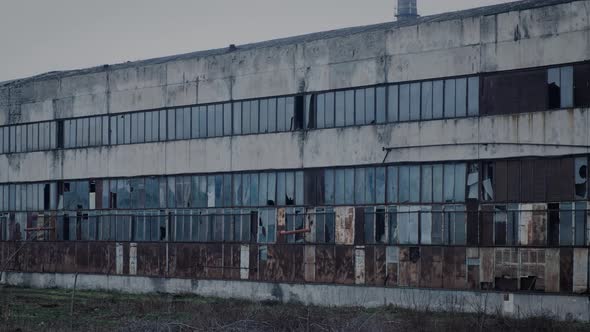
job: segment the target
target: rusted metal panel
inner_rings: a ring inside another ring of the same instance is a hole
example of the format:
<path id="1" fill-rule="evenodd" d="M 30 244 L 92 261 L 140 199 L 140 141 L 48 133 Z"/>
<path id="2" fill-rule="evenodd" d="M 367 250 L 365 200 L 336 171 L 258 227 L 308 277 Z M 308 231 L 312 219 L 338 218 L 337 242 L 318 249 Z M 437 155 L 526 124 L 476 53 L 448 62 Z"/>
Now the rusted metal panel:
<path id="1" fill-rule="evenodd" d="M 543 69 L 535 69 L 533 70 L 497 73 L 482 75 L 482 85 L 481 107 L 480 114 L 485 115 L 512 114 L 526 112 L 533 112 L 546 108 L 546 71 Z M 527 96 L 536 96 L 534 99 Z"/>
<path id="2" fill-rule="evenodd" d="M 559 281 L 559 292 L 572 292 L 573 288 L 573 248 L 560 248 L 559 266 L 560 270 Z"/>
<path id="3" fill-rule="evenodd" d="M 365 272 L 365 283 L 368 285 L 375 285 L 375 247 L 373 246 L 367 246 L 365 249 L 365 268 L 364 266 Z"/>
<path id="4" fill-rule="evenodd" d="M 397 286 L 399 278 L 398 279 L 399 263 L 399 247 L 387 246 L 386 249 L 386 286 Z"/>
<path id="5" fill-rule="evenodd" d="M 520 204 L 519 209 L 520 207 L 520 212 L 518 220 L 518 243 L 523 246 L 527 246 L 529 243 L 529 232 L 532 227 L 533 219 L 533 215 L 532 211 L 533 205 L 531 204 Z"/>
<path id="6" fill-rule="evenodd" d="M 89 251 L 88 242 L 77 242 L 76 245 L 76 249 L 75 253 L 76 257 L 76 268 L 77 272 L 84 273 L 88 273 L 92 271 L 89 271 Z"/>
<path id="7" fill-rule="evenodd" d="M 354 244 L 356 245 L 360 245 L 364 244 L 365 240 L 364 227 L 365 209 L 362 207 L 357 207 L 353 210 L 355 210 L 354 234 Z"/>
<path id="8" fill-rule="evenodd" d="M 137 271 L 138 275 L 149 276 L 164 276 L 165 252 L 161 244 L 151 243 L 138 243 L 137 248 Z"/>
<path id="9" fill-rule="evenodd" d="M 420 287 L 439 288 L 443 287 L 443 247 L 422 247 L 421 250 Z"/>
<path id="10" fill-rule="evenodd" d="M 514 248 L 495 248 L 495 259 L 494 276 L 495 278 L 494 282 L 496 290 L 513 291 L 518 290 L 518 269 L 519 265 L 518 250 Z"/>
<path id="11" fill-rule="evenodd" d="M 123 274 L 123 259 L 124 261 L 123 254 L 123 244 L 121 243 L 117 243 L 116 246 L 116 274 Z"/>
<path id="12" fill-rule="evenodd" d="M 365 284 L 366 280 L 365 267 L 365 254 L 366 254 L 364 246 L 356 246 L 355 249 L 354 264 L 355 262 L 355 284 Z"/>
<path id="13" fill-rule="evenodd" d="M 276 243 L 284 243 L 288 242 L 286 241 L 287 237 L 284 235 L 280 235 L 282 230 L 283 232 L 286 228 L 286 212 L 285 208 L 281 208 L 277 209 L 277 239 Z"/>
<path id="14" fill-rule="evenodd" d="M 443 287 L 453 289 L 463 289 L 467 287 L 466 248 L 461 247 L 445 247 L 443 251 Z"/>
<path id="15" fill-rule="evenodd" d="M 335 273 L 335 282 L 339 284 L 347 284 L 349 285 L 354 284 L 355 279 L 354 268 L 354 247 L 348 246 L 340 246 L 336 245 L 335 248 L 336 272 Z"/>
<path id="16" fill-rule="evenodd" d="M 520 278 L 520 289 L 528 291 L 543 291 L 545 288 L 545 278 L 546 274 L 545 267 L 545 249 L 530 249 L 522 248 L 519 249 L 520 259 L 519 280 Z"/>
<path id="17" fill-rule="evenodd" d="M 223 276 L 223 248 L 221 244 L 207 244 L 206 247 L 206 274 L 207 278 L 216 279 L 221 279 Z"/>
<path id="18" fill-rule="evenodd" d="M 315 258 L 316 262 L 315 267 L 316 265 L 315 278 L 316 282 L 327 283 L 333 283 L 335 279 L 335 247 L 326 245 L 317 245 L 316 248 L 316 253 Z"/>
<path id="19" fill-rule="evenodd" d="M 588 248 L 574 248 L 573 253 L 573 292 L 578 293 L 586 293 L 588 290 Z"/>
<path id="20" fill-rule="evenodd" d="M 419 247 L 401 247 L 399 250 L 399 273 L 398 271 L 399 280 L 398 278 L 399 286 L 418 287 L 419 285 L 419 277 L 420 263 L 421 255 Z"/>
<path id="21" fill-rule="evenodd" d="M 291 252 L 290 273 L 291 271 L 290 278 L 290 282 L 300 283 L 304 282 L 304 246 L 290 246 Z"/>
<path id="22" fill-rule="evenodd" d="M 88 249 L 89 255 L 88 259 L 89 263 L 89 273 L 107 274 L 113 268 L 109 266 L 109 249 L 110 243 L 102 242 L 88 242 Z"/>
<path id="23" fill-rule="evenodd" d="M 375 275 L 374 279 L 375 285 L 380 286 L 384 286 L 386 279 L 386 262 L 385 264 L 386 259 L 385 246 L 376 246 L 374 255 L 375 267 Z"/>
<path id="24" fill-rule="evenodd" d="M 545 292 L 559 292 L 560 286 L 560 250 L 558 249 L 550 248 L 545 250 L 545 262 L 546 266 L 545 271 Z"/>
<path id="25" fill-rule="evenodd" d="M 316 260 L 316 249 L 314 245 L 305 245 L 304 250 L 304 278 L 306 282 L 315 282 Z"/>
<path id="26" fill-rule="evenodd" d="M 241 267 L 240 263 L 241 257 L 241 246 L 236 244 L 235 245 L 231 245 L 231 262 L 230 277 L 231 279 L 236 280 L 241 279 Z M 225 261 L 224 264 L 224 273 L 228 265 Z"/>
<path id="27" fill-rule="evenodd" d="M 355 219 L 354 208 L 350 207 L 338 207 L 334 208 L 336 221 L 335 224 L 336 229 L 335 240 L 336 244 L 352 245 L 354 242 L 354 229 Z"/>
<path id="28" fill-rule="evenodd" d="M 259 278 L 259 249 L 258 245 L 249 245 L 250 249 L 249 266 L 250 266 L 249 271 L 249 275 L 248 279 L 251 280 L 258 280 Z"/>
<path id="29" fill-rule="evenodd" d="M 250 246 L 248 245 L 244 245 L 244 244 L 240 246 L 240 279 L 245 280 L 249 279 L 250 257 Z"/>
<path id="30" fill-rule="evenodd" d="M 137 275 L 137 243 L 130 243 L 129 265 L 129 274 L 132 275 Z"/>

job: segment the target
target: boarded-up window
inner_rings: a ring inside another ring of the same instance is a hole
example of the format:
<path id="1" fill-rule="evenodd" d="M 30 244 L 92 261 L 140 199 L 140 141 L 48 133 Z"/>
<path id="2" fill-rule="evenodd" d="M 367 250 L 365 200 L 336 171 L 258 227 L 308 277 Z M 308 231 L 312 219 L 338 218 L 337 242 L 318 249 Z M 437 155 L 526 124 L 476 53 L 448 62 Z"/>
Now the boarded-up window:
<path id="1" fill-rule="evenodd" d="M 505 72 L 483 76 L 482 91 L 482 108 L 480 112 L 483 115 L 512 114 L 517 113 L 541 111 L 546 109 L 546 75 L 546 71 L 541 69 L 517 72 Z"/>

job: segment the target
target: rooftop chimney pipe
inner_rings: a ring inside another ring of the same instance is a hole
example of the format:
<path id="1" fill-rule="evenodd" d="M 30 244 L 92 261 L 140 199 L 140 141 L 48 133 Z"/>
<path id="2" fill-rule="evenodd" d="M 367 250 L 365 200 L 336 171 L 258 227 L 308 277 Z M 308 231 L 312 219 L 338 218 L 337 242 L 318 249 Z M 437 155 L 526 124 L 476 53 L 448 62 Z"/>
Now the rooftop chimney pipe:
<path id="1" fill-rule="evenodd" d="M 419 17 L 417 7 L 417 0 L 398 0 L 398 6 L 396 16 L 398 21 L 412 20 Z"/>

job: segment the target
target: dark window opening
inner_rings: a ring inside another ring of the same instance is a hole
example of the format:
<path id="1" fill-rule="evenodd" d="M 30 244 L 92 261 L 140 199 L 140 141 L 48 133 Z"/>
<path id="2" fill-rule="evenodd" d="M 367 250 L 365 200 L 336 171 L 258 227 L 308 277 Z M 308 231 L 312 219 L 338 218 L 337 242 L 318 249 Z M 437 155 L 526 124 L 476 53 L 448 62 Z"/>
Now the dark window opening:
<path id="1" fill-rule="evenodd" d="M 305 113 L 307 122 L 306 124 L 306 128 L 308 129 L 312 129 L 316 128 L 316 94 L 311 94 L 313 95 L 309 95 L 305 96 L 306 101 L 305 102 Z"/>
<path id="2" fill-rule="evenodd" d="M 295 112 L 293 120 L 291 124 L 291 130 L 298 130 L 303 128 L 304 114 L 305 102 L 305 98 L 303 95 L 299 95 L 295 97 Z"/>
<path id="3" fill-rule="evenodd" d="M 60 148 L 64 148 L 64 124 L 63 120 L 58 120 L 57 123 L 57 147 Z"/>

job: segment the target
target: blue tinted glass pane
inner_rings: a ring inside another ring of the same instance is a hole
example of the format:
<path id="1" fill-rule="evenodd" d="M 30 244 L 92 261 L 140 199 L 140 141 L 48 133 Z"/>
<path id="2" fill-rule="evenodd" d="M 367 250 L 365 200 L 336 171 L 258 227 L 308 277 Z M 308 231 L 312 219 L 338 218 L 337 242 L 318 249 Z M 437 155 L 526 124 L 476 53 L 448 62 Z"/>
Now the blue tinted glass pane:
<path id="1" fill-rule="evenodd" d="M 413 83 L 410 87 L 410 120 L 419 120 L 420 118 L 420 108 L 421 104 L 420 91 L 420 83 Z"/>
<path id="2" fill-rule="evenodd" d="M 410 85 L 408 84 L 404 84 L 399 86 L 399 121 L 408 121 L 410 118 Z"/>
<path id="3" fill-rule="evenodd" d="M 433 84 L 433 118 L 436 119 L 443 118 L 444 96 L 444 85 L 442 80 L 438 81 L 434 81 Z"/>
<path id="4" fill-rule="evenodd" d="M 391 166 L 387 168 L 387 202 L 390 203 L 397 203 L 398 201 L 398 167 L 394 166 Z"/>
<path id="5" fill-rule="evenodd" d="M 277 99 L 273 98 L 268 100 L 268 130 L 269 132 L 273 132 L 277 131 Z"/>
<path id="6" fill-rule="evenodd" d="M 479 77 L 470 77 L 468 80 L 468 116 L 477 116 L 479 113 Z"/>
<path id="7" fill-rule="evenodd" d="M 317 96 L 316 109 L 316 128 L 324 128 L 325 126 L 325 94 L 320 94 Z"/>
<path id="8" fill-rule="evenodd" d="M 345 125 L 347 126 L 351 126 L 355 124 L 355 116 L 354 112 L 355 106 L 355 95 L 354 90 L 349 90 L 345 92 Z"/>
<path id="9" fill-rule="evenodd" d="M 375 123 L 375 88 L 369 88 L 365 89 L 365 124 L 371 124 Z"/>
<path id="10" fill-rule="evenodd" d="M 285 121 L 286 115 L 286 102 L 285 98 L 278 98 L 277 101 L 277 131 L 282 132 L 282 131 L 286 131 L 286 125 L 285 127 L 286 119 Z"/>
<path id="11" fill-rule="evenodd" d="M 384 87 L 379 87 L 377 88 L 376 89 L 376 123 L 385 123 L 386 121 L 387 114 L 386 113 L 386 88 Z"/>
<path id="12" fill-rule="evenodd" d="M 243 102 L 242 105 L 242 132 L 243 134 L 247 134 L 251 133 L 250 126 L 251 120 L 250 103 L 248 102 Z"/>
<path id="13" fill-rule="evenodd" d="M 211 105 L 207 106 L 207 137 L 214 137 L 216 133 L 215 126 L 215 107 L 214 105 Z"/>
<path id="14" fill-rule="evenodd" d="M 335 126 L 340 127 L 344 126 L 345 124 L 345 92 L 343 91 L 338 91 L 335 95 Z"/>
<path id="15" fill-rule="evenodd" d="M 262 99 L 264 100 L 260 100 L 260 132 L 263 133 L 267 133 L 268 131 L 268 99 Z"/>
<path id="16" fill-rule="evenodd" d="M 254 101 L 250 101 L 250 108 L 251 120 L 250 129 L 251 133 L 258 133 L 259 131 L 259 104 L 258 100 L 252 100 Z"/>
<path id="17" fill-rule="evenodd" d="M 235 102 L 237 103 L 233 103 L 233 133 L 237 135 L 242 133 L 241 114 L 242 116 L 241 103 L 239 102 Z"/>
<path id="18" fill-rule="evenodd" d="M 455 112 L 456 104 L 456 98 L 455 79 L 445 80 L 444 89 L 445 94 L 444 103 L 444 118 L 452 118 L 456 116 L 456 110 Z"/>
<path id="19" fill-rule="evenodd" d="M 461 78 L 456 80 L 456 112 L 455 117 L 465 117 L 467 114 L 467 78 Z"/>
<path id="20" fill-rule="evenodd" d="M 390 122 L 397 122 L 399 113 L 398 110 L 399 103 L 398 92 L 398 85 L 392 85 L 388 87 L 388 96 L 387 117 L 387 121 Z"/>
<path id="21" fill-rule="evenodd" d="M 325 94 L 325 127 L 328 128 L 334 127 L 334 108 L 335 104 L 334 97 L 335 99 L 334 93 L 330 92 Z"/>
<path id="22" fill-rule="evenodd" d="M 432 110 L 433 103 L 432 94 L 433 84 L 430 80 L 422 83 L 421 96 L 422 103 L 421 110 L 421 119 L 427 120 L 432 119 L 433 113 L 432 115 L 433 109 Z"/>
<path id="23" fill-rule="evenodd" d="M 386 184 L 386 171 L 385 167 L 378 167 L 375 171 L 375 178 L 376 182 L 375 187 L 376 190 L 375 203 L 380 204 L 386 203 L 385 202 Z"/>
<path id="24" fill-rule="evenodd" d="M 335 172 L 335 204 L 345 204 L 345 170 L 343 169 L 336 169 Z"/>
<path id="25" fill-rule="evenodd" d="M 355 173 L 353 168 L 349 168 L 345 169 L 345 204 L 353 204 L 354 202 L 354 190 L 355 186 L 354 177 L 355 179 L 354 173 Z"/>
<path id="26" fill-rule="evenodd" d="M 366 122 L 365 111 L 365 90 L 363 89 L 358 89 L 356 90 L 355 91 L 355 124 L 360 125 L 365 124 Z"/>
<path id="27" fill-rule="evenodd" d="M 228 136 L 226 135 L 231 135 L 232 131 L 232 119 L 231 104 L 229 103 L 225 103 L 227 104 L 223 104 L 223 119 L 224 117 L 223 124 L 223 135 Z"/>
<path id="28" fill-rule="evenodd" d="M 328 204 L 334 204 L 334 171 L 331 169 L 326 169 L 324 173 L 324 193 L 325 203 Z"/>

